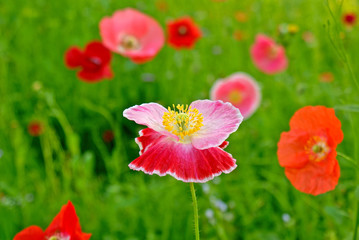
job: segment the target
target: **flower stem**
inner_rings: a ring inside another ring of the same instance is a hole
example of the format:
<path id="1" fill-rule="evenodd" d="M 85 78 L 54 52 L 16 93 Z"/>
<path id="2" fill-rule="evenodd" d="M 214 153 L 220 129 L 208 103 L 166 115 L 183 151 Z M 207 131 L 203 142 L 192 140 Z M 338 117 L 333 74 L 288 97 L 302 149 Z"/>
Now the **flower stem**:
<path id="1" fill-rule="evenodd" d="M 195 232 L 196 240 L 200 240 L 199 229 L 199 225 L 198 208 L 196 195 L 193 182 L 190 182 L 190 187 L 192 196 L 193 206 L 194 216 Z"/>

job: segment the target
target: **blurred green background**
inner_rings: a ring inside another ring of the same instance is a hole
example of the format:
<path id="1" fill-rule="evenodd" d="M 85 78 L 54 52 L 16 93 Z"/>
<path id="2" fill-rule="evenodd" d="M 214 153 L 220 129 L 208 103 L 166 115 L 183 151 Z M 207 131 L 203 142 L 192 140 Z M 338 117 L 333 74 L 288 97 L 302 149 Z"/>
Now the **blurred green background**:
<path id="1" fill-rule="evenodd" d="M 150 176 L 130 170 L 127 165 L 138 156 L 139 149 L 134 140 L 142 127 L 122 117 L 123 110 L 133 105 L 148 102 L 157 102 L 165 106 L 208 98 L 210 89 L 215 80 L 239 71 L 249 73 L 259 82 L 262 92 L 262 102 L 256 113 L 242 124 L 229 138 L 230 144 L 227 149 L 237 160 L 238 168 L 228 175 L 222 175 L 205 184 L 195 184 L 199 202 L 200 228 L 202 239 L 269 239 L 326 239 L 333 240 L 352 239 L 358 198 L 354 193 L 359 180 L 355 167 L 343 158 L 338 157 L 341 168 L 341 177 L 335 190 L 316 197 L 307 195 L 296 190 L 286 178 L 276 158 L 277 143 L 281 132 L 289 130 L 289 119 L 298 108 L 308 105 L 323 105 L 336 108 L 336 114 L 343 124 L 344 140 L 337 149 L 352 159 L 359 159 L 359 117 L 359 97 L 355 77 L 359 74 L 358 25 L 351 28 L 342 25 L 342 13 L 358 10 L 358 1 L 315 1 L 309 0 L 287 1 L 256 0 L 240 1 L 233 0 L 223 1 L 198 0 L 194 1 L 160 0 L 156 1 L 104 0 L 89 1 L 3 0 L 0 6 L 0 239 L 12 239 L 17 232 L 30 225 L 37 225 L 45 229 L 64 204 L 70 199 L 74 204 L 83 230 L 93 234 L 92 239 L 114 240 L 167 239 L 177 240 L 194 239 L 193 217 L 189 184 L 178 181 L 171 177 Z M 98 25 L 100 19 L 126 7 L 133 7 L 155 18 L 165 28 L 166 21 L 183 16 L 191 16 L 201 28 L 203 35 L 193 50 L 177 51 L 166 45 L 153 61 L 139 66 L 114 53 L 112 65 L 115 75 L 113 80 L 90 84 L 77 80 L 75 71 L 66 70 L 63 60 L 64 52 L 72 45 L 83 47 L 91 40 L 100 39 Z M 249 55 L 249 49 L 257 33 L 265 33 L 286 47 L 290 67 L 284 73 L 270 76 L 261 73 L 254 66 Z M 44 126 L 44 133 L 38 137 L 31 137 L 26 128 L 32 120 L 40 120 Z M 334 76 L 334 82 L 320 82 L 319 74 L 330 71 Z M 104 142 L 102 136 L 105 130 L 112 130 L 115 136 L 112 142 Z M 313 41 L 309 43 L 303 40 L 303 34 L 313 34 Z M 298 32 L 287 32 L 288 24 L 297 25 Z"/>

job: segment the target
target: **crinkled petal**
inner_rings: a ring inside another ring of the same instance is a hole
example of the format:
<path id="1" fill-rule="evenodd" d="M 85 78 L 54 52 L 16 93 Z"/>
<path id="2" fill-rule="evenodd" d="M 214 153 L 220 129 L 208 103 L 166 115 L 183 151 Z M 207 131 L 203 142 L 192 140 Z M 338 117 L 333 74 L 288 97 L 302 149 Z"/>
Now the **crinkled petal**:
<path id="1" fill-rule="evenodd" d="M 13 240 L 43 240 L 45 239 L 45 235 L 43 231 L 40 227 L 36 226 L 31 226 L 26 228 L 17 234 L 16 235 Z"/>
<path id="2" fill-rule="evenodd" d="M 51 223 L 46 230 L 45 233 L 46 236 L 51 236 L 58 231 L 64 233 L 70 234 L 70 236 L 78 231 L 81 231 L 81 226 L 80 228 L 79 220 L 76 214 L 75 209 L 72 203 L 69 201 L 68 203 L 61 208 L 61 210 L 55 217 Z"/>
<path id="3" fill-rule="evenodd" d="M 109 79 L 113 78 L 113 74 L 110 66 L 109 65 L 105 65 L 97 71 L 89 71 L 85 69 L 80 70 L 77 74 L 78 78 L 88 83 L 95 83 L 100 81 L 104 79 Z"/>
<path id="4" fill-rule="evenodd" d="M 81 66 L 81 65 L 84 60 L 84 55 L 82 51 L 78 48 L 76 47 L 72 47 L 66 51 L 65 56 L 65 63 L 68 68 L 75 68 Z"/>
<path id="5" fill-rule="evenodd" d="M 101 64 L 104 65 L 108 64 L 111 60 L 111 54 L 110 50 L 105 47 L 101 42 L 97 41 L 92 41 L 94 42 L 90 42 L 86 47 L 84 51 L 85 55 L 89 57 L 96 57 L 100 59 L 101 60 Z"/>
<path id="6" fill-rule="evenodd" d="M 235 169 L 236 167 L 235 161 L 230 154 L 217 147 L 200 150 L 193 147 L 192 144 L 184 144 L 174 141 L 172 138 L 156 133 L 153 130 L 145 129 L 141 133 L 142 135 L 136 141 L 142 148 L 142 155 L 129 164 L 129 167 L 134 170 L 142 171 L 148 174 L 155 174 L 162 176 L 169 174 L 179 180 L 186 182 L 205 182 L 210 180 L 219 175 L 223 172 L 228 173 Z"/>
<path id="7" fill-rule="evenodd" d="M 293 130 L 289 132 L 283 132 L 278 143 L 278 150 L 277 152 L 279 163 L 282 167 L 300 168 L 307 164 L 309 160 L 308 154 L 306 152 L 305 147 L 308 140 L 310 136 L 307 132 L 303 131 L 297 131 Z"/>
<path id="8" fill-rule="evenodd" d="M 204 100 L 199 100 L 192 102 L 191 107 L 198 109 L 199 113 L 201 113 L 203 117 L 203 125 L 200 130 L 194 133 L 192 137 L 192 143 L 195 148 L 200 149 L 205 149 L 218 146 L 223 143 L 223 141 L 227 139 L 230 134 L 238 129 L 239 126 L 243 119 L 243 117 L 238 109 L 234 107 L 231 103 L 224 103 L 220 100 L 216 101 Z"/>
<path id="9" fill-rule="evenodd" d="M 341 123 L 339 119 L 335 115 L 334 109 L 323 106 L 307 106 L 298 110 L 293 116 L 290 121 L 290 125 L 291 129 L 304 130 L 309 132 L 312 131 L 316 131 L 319 129 L 327 129 L 330 137 L 337 145 L 343 140 L 343 133 L 341 129 Z"/>
<path id="10" fill-rule="evenodd" d="M 340 169 L 337 160 L 332 158 L 327 160 L 332 162 L 333 167 L 325 168 L 321 167 L 314 163 L 308 164 L 303 168 L 295 169 L 297 168 L 286 168 L 285 173 L 287 177 L 295 188 L 300 191 L 309 194 L 316 195 L 324 193 L 333 190 L 336 186 L 338 182 L 340 175 Z"/>
<path id="11" fill-rule="evenodd" d="M 123 111 L 123 116 L 130 120 L 134 121 L 138 124 L 144 125 L 158 132 L 161 132 L 166 131 L 163 126 L 162 121 L 163 123 L 163 119 L 162 119 L 164 112 L 168 111 L 165 108 L 159 104 L 155 103 L 145 103 L 147 104 L 136 105 L 127 109 Z"/>

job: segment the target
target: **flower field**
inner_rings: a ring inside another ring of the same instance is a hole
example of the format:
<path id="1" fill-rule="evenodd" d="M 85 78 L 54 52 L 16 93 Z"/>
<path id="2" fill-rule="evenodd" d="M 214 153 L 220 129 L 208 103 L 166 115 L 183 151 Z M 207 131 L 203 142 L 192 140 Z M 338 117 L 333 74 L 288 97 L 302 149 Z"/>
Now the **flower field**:
<path id="1" fill-rule="evenodd" d="M 27 1 L 5 1 L 0 8 L 0 179 L 0 240 L 168 240 L 200 239 L 213 240 L 319 240 L 359 240 L 359 58 L 359 24 L 357 18 L 359 3 L 353 0 L 312 1 L 232 0 L 207 0 L 185 1 L 165 0 Z"/>

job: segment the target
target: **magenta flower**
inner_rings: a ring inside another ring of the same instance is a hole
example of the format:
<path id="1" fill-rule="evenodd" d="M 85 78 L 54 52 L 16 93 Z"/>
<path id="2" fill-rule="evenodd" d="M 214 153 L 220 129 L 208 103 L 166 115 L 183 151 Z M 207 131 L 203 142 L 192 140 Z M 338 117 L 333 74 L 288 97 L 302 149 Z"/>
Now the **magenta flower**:
<path id="1" fill-rule="evenodd" d="M 221 101 L 198 100 L 191 103 L 190 106 L 178 105 L 167 109 L 156 103 L 150 103 L 134 106 L 125 110 L 123 115 L 130 120 L 134 121 L 138 124 L 145 125 L 148 127 L 140 131 L 140 137 L 136 138 L 136 142 L 140 148 L 140 156 L 130 163 L 129 166 L 132 170 L 142 171 L 150 175 L 155 174 L 162 176 L 169 174 L 175 178 L 184 182 L 205 182 L 210 180 L 219 175 L 223 172 L 228 173 L 236 168 L 236 160 L 228 153 L 223 150 L 228 144 L 225 140 L 232 132 L 236 131 L 243 119 L 240 111 L 229 103 L 224 103 Z"/>
<path id="2" fill-rule="evenodd" d="M 259 87 L 257 83 L 250 75 L 243 73 L 235 73 L 224 79 L 220 79 L 216 81 L 211 90 L 210 94 L 212 100 L 221 100 L 225 102 L 230 102 L 234 106 L 239 109 L 244 118 L 250 117 L 255 111 L 258 107 L 261 99 L 261 95 Z"/>
<path id="3" fill-rule="evenodd" d="M 152 18 L 134 9 L 127 8 L 123 10 L 116 11 L 112 17 L 106 17 L 102 19 L 99 26 L 100 28 L 100 33 L 103 40 L 103 44 L 112 51 L 120 54 L 131 59 L 134 63 L 144 63 L 154 58 L 155 56 L 164 45 L 165 39 L 163 31 L 160 25 Z"/>
<path id="4" fill-rule="evenodd" d="M 285 54 L 285 50 L 283 46 L 277 44 L 270 38 L 262 34 L 257 34 L 255 43 L 251 47 L 250 51 L 252 59 L 256 67 L 263 72 L 267 74 L 273 74 L 281 72 L 286 69 L 288 65 L 288 61 Z"/>

